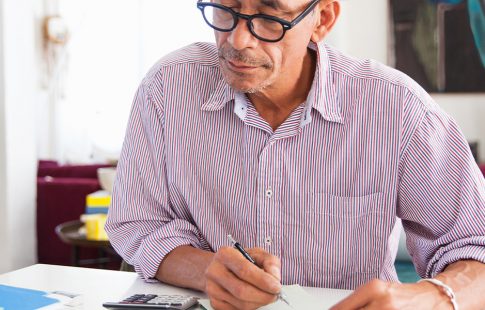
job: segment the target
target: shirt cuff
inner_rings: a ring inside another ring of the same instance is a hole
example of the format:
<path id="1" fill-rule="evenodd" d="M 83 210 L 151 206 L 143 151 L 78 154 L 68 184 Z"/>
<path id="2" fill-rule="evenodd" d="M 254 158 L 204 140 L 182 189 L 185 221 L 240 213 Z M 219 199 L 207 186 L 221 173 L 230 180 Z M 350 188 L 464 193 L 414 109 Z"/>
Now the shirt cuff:
<path id="1" fill-rule="evenodd" d="M 431 278 L 444 271 L 447 266 L 458 261 L 465 260 L 473 260 L 485 263 L 485 245 L 469 245 L 446 251 L 438 251 L 435 255 L 431 260 L 428 265 L 426 273 L 426 277 Z"/>

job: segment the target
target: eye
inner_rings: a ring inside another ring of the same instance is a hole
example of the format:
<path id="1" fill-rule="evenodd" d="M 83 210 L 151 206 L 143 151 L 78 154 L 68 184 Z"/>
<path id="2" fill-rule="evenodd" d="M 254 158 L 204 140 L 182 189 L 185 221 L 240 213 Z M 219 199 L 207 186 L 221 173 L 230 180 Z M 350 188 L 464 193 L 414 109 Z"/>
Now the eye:
<path id="1" fill-rule="evenodd" d="M 281 19 L 286 20 L 290 19 L 290 14 L 279 11 L 271 10 L 265 10 L 260 13 L 261 14 L 269 16 L 276 17 Z"/>
<path id="2" fill-rule="evenodd" d="M 270 19 L 262 18 L 263 19 L 258 19 L 258 22 L 262 25 L 260 26 L 264 27 L 268 29 L 275 30 L 280 30 L 281 28 L 281 24 L 275 21 Z"/>

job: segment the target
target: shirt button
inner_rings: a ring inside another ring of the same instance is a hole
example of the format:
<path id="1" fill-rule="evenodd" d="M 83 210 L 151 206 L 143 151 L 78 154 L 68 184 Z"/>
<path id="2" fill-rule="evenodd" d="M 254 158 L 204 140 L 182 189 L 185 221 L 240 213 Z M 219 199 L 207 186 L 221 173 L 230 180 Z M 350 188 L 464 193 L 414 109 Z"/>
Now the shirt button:
<path id="1" fill-rule="evenodd" d="M 273 192 L 271 188 L 270 188 L 266 190 L 265 193 L 265 194 L 267 198 L 272 198 L 273 194 Z"/>
<path id="2" fill-rule="evenodd" d="M 264 243 L 269 246 L 270 245 L 272 244 L 272 238 L 270 236 L 266 236 L 264 240 Z"/>

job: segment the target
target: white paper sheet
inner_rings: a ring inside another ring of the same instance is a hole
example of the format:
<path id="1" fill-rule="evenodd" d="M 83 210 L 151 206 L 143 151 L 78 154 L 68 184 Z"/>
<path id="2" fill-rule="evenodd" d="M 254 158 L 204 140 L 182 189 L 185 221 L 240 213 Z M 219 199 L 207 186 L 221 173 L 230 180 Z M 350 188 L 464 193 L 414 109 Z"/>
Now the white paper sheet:
<path id="1" fill-rule="evenodd" d="M 271 304 L 258 309 L 262 310 L 305 310 L 314 309 L 316 310 L 325 309 L 320 300 L 320 302 L 314 297 L 307 293 L 301 286 L 297 285 L 292 285 L 288 286 L 283 286 L 283 291 L 292 307 L 288 306 L 285 302 L 279 300 L 272 304 Z M 214 310 L 210 305 L 210 301 L 206 299 L 202 299 L 198 301 L 205 309 L 210 310 Z"/>

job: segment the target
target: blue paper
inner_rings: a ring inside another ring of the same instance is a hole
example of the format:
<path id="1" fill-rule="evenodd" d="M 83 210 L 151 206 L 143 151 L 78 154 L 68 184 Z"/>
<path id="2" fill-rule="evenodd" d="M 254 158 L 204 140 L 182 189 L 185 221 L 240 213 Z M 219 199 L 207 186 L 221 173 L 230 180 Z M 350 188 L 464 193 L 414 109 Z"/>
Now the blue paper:
<path id="1" fill-rule="evenodd" d="M 31 310 L 40 308 L 58 302 L 58 300 L 44 296 L 48 294 L 47 292 L 16 287 L 4 285 L 0 285 L 0 307 L 6 310 Z"/>

